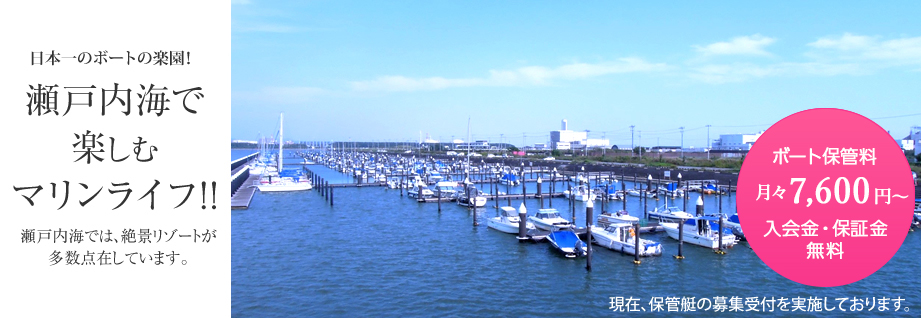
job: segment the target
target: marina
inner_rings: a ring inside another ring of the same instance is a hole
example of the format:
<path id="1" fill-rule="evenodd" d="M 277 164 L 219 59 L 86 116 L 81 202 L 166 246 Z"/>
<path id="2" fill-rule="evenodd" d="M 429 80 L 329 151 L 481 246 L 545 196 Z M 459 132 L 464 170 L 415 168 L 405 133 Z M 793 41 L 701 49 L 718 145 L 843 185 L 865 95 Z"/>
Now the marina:
<path id="1" fill-rule="evenodd" d="M 610 294 L 591 295 L 590 291 L 615 291 L 623 287 L 613 278 L 627 276 L 625 283 L 644 287 L 631 289 L 630 296 L 646 298 L 671 295 L 700 294 L 696 287 L 666 283 L 692 275 L 716 285 L 715 294 L 745 295 L 766 293 L 785 294 L 857 295 L 896 294 L 921 299 L 914 286 L 921 283 L 916 275 L 910 274 L 915 260 L 921 256 L 917 248 L 904 248 L 885 266 L 869 278 L 847 286 L 821 289 L 790 282 L 767 268 L 743 240 L 730 246 L 705 248 L 689 242 L 696 228 L 683 228 L 689 241 L 681 246 L 667 231 L 667 225 L 649 215 L 663 205 L 694 214 L 698 197 L 702 202 L 702 214 L 735 214 L 734 192 L 726 191 L 724 195 L 689 192 L 683 197 L 626 196 L 625 200 L 570 201 L 560 191 L 572 185 L 572 179 L 544 181 L 544 174 L 515 186 L 483 179 L 469 187 L 485 193 L 486 206 L 474 209 L 458 205 L 447 198 L 410 199 L 405 188 L 389 188 L 386 182 L 395 176 L 406 179 L 413 174 L 391 174 L 381 180 L 366 179 L 319 164 L 302 166 L 316 187 L 306 192 L 256 193 L 247 210 L 233 210 L 234 234 L 234 269 L 239 264 L 250 264 L 246 271 L 234 272 L 234 288 L 245 288 L 270 298 L 329 300 L 344 292 L 359 293 L 350 306 L 333 301 L 315 307 L 317 315 L 369 315 L 379 310 L 424 315 L 424 308 L 438 308 L 440 312 L 465 316 L 472 307 L 482 315 L 502 315 L 501 306 L 492 305 L 492 300 L 520 289 L 515 284 L 495 284 L 495 280 L 528 281 L 528 289 L 553 289 L 566 293 L 591 307 L 607 308 Z M 555 233 L 527 224 L 523 239 L 511 225 L 498 230 L 490 223 L 503 217 L 513 220 L 522 207 L 527 218 L 552 206 L 564 220 L 575 225 L 571 233 L 584 244 L 588 239 L 586 218 L 589 201 L 593 207 L 593 248 L 589 258 L 586 244 L 577 248 L 576 241 L 564 234 L 555 242 L 566 245 L 557 249 L 548 238 Z M 548 296 L 536 295 L 535 304 L 513 307 L 520 315 L 575 314 L 585 312 L 575 307 L 550 305 Z M 642 240 L 640 256 L 622 246 L 600 238 L 608 228 L 614 234 Z M 649 178 L 617 176 L 618 184 L 627 189 L 644 189 Z M 280 243 L 258 234 L 269 230 L 292 235 Z M 914 247 L 921 243 L 920 231 L 910 232 L 903 245 Z M 269 287 L 260 284 L 262 276 L 287 277 Z M 617 225 L 620 218 L 643 226 L 630 237 L 634 224 Z M 463 189 L 464 179 L 444 172 L 444 178 L 454 180 Z M 246 312 L 247 301 L 234 301 L 235 310 Z M 303 160 L 292 153 L 285 155 L 286 163 Z M 376 242 L 385 237 L 389 244 L 353 244 L 349 242 Z M 537 195 L 537 177 L 541 179 L 540 199 Z M 400 291 L 410 285 L 414 292 L 407 294 Z M 332 253 L 331 246 L 347 246 Z M 295 266 L 322 270 L 294 270 Z M 270 306 L 287 306 L 270 300 Z M 264 260 L 258 255 L 276 255 Z M 756 276 L 743 274 L 752 272 L 764 273 Z M 244 156 L 241 149 L 234 156 Z M 319 226 L 325 230 L 311 231 Z"/>

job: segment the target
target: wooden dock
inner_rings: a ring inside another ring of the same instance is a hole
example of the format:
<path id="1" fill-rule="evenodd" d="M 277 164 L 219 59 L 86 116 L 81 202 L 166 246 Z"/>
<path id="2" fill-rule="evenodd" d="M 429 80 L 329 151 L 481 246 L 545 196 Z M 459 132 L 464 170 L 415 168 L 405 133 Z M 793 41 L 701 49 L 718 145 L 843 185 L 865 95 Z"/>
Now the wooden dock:
<path id="1" fill-rule="evenodd" d="M 232 194 L 231 201 L 231 209 L 248 209 L 254 195 L 258 188 L 252 186 L 260 177 L 261 175 L 251 174 L 243 183 L 237 191 Z"/>
<path id="2" fill-rule="evenodd" d="M 519 200 L 524 198 L 531 199 L 537 199 L 538 195 L 535 193 L 530 193 L 526 195 L 518 194 L 491 195 L 484 195 L 489 200 L 495 200 L 498 196 L 498 200 L 508 200 L 506 199 Z M 544 193 L 540 196 L 544 198 L 564 197 L 564 195 L 561 191 L 560 193 Z M 423 203 L 436 203 L 439 201 L 438 198 L 425 198 L 423 199 L 417 199 L 418 202 Z M 441 198 L 441 202 L 453 202 L 454 200 L 450 198 Z"/>
<path id="3" fill-rule="evenodd" d="M 550 231 L 539 229 L 529 229 L 526 235 L 528 239 L 534 242 L 539 242 L 545 240 L 550 233 Z M 649 222 L 646 226 L 640 226 L 640 233 L 654 233 L 660 231 L 665 231 L 658 223 Z M 577 227 L 572 230 L 579 238 L 583 240 L 587 240 L 587 229 L 584 227 Z"/>

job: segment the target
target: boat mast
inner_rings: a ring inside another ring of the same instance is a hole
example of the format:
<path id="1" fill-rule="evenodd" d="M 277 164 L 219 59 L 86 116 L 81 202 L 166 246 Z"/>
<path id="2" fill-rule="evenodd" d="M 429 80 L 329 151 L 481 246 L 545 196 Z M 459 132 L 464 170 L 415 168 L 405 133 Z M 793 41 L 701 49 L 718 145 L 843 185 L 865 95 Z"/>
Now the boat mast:
<path id="1" fill-rule="evenodd" d="M 467 168 L 465 172 L 466 176 L 465 181 L 466 181 L 466 178 L 469 178 L 469 170 L 471 169 L 469 161 L 470 155 L 470 145 L 471 147 L 470 140 L 470 117 L 468 117 L 467 138 L 468 136 L 467 143 L 466 161 Z M 464 188 L 466 189 L 467 186 L 465 182 Z"/>
<path id="2" fill-rule="evenodd" d="M 279 144 L 278 166 L 278 171 L 279 175 L 280 175 L 283 169 L 283 142 L 284 144 L 283 137 L 283 113 L 280 114 L 280 115 Z"/>

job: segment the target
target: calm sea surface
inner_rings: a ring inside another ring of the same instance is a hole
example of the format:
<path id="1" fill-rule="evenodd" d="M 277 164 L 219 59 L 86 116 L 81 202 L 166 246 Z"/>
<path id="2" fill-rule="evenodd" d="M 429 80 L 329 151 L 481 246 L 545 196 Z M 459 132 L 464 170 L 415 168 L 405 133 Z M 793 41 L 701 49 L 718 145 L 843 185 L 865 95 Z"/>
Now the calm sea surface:
<path id="1" fill-rule="evenodd" d="M 728 255 L 718 255 L 707 249 L 685 244 L 685 260 L 676 260 L 677 242 L 663 233 L 643 235 L 664 244 L 664 257 L 643 258 L 640 266 L 632 264 L 633 257 L 594 246 L 593 272 L 585 271 L 585 259 L 566 259 L 545 243 L 518 243 L 515 236 L 488 229 L 485 219 L 497 215 L 492 200 L 475 213 L 449 202 L 438 213 L 436 204 L 421 204 L 382 187 L 335 189 L 335 206 L 330 207 L 315 190 L 289 193 L 256 193 L 249 210 L 232 210 L 232 313 L 234 317 L 414 316 L 548 316 L 561 317 L 612 316 L 610 297 L 635 297 L 648 312 L 650 297 L 680 297 L 711 298 L 721 296 L 793 298 L 828 297 L 828 308 L 839 305 L 833 298 L 903 298 L 910 312 L 861 312 L 861 316 L 917 317 L 921 311 L 921 231 L 909 232 L 899 252 L 881 269 L 866 279 L 842 287 L 826 288 L 808 287 L 789 280 L 770 270 L 744 242 L 728 250 Z M 349 177 L 318 165 L 310 167 L 332 183 L 351 182 Z M 642 216 L 643 204 L 631 196 L 626 206 L 632 214 Z M 831 317 L 843 314 L 839 311 L 793 315 L 775 310 L 774 315 Z M 553 204 L 567 219 L 572 215 L 564 199 L 554 199 Z M 704 196 L 707 213 L 719 211 L 716 196 Z M 723 196 L 723 212 L 735 212 L 734 197 Z M 575 213 L 579 224 L 585 224 L 584 203 L 576 203 Z M 529 212 L 540 208 L 537 199 L 526 202 Z M 233 150 L 232 159 L 241 158 L 252 151 Z M 614 200 L 609 207 L 620 210 L 622 203 Z M 649 209 L 664 202 L 649 201 Z M 536 185 L 528 184 L 528 192 L 535 192 Z M 477 217 L 481 225 L 473 227 L 473 217 Z M 520 187 L 511 187 L 511 193 L 520 193 Z M 713 312 L 697 312 L 695 316 L 709 315 Z M 512 200 L 516 208 L 522 200 Z"/>

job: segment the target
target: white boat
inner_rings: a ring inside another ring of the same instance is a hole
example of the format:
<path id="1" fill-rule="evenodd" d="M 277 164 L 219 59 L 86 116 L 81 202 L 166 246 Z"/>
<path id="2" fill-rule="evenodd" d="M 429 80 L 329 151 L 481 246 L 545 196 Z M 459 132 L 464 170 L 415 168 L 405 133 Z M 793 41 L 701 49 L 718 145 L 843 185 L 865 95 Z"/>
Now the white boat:
<path id="1" fill-rule="evenodd" d="M 299 174 L 284 172 L 283 165 L 283 142 L 279 142 L 279 150 L 277 158 L 279 177 L 274 180 L 270 176 L 268 180 L 260 180 L 258 185 L 256 185 L 260 192 L 274 192 L 297 191 L 310 190 L 312 186 L 308 179 Z M 280 117 L 279 136 L 279 140 L 283 140 L 283 113 Z"/>
<path id="2" fill-rule="evenodd" d="M 499 216 L 488 219 L 488 227 L 503 232 L 513 234 L 517 234 L 519 230 L 520 219 L 517 211 L 512 207 L 506 206 L 500 208 L 500 214 Z M 526 230 L 536 229 L 534 225 L 530 223 L 526 223 Z M 522 203 L 519 209 L 526 214 L 526 209 Z"/>
<path id="3" fill-rule="evenodd" d="M 261 183 L 256 186 L 261 192 L 274 192 L 297 191 L 301 191 L 313 189 L 310 182 L 300 182 L 286 178 L 277 178 L 277 179 L 267 183 Z"/>
<path id="4" fill-rule="evenodd" d="M 916 199 L 915 202 L 914 219 L 914 223 L 917 225 L 921 226 L 921 199 Z"/>
<path id="5" fill-rule="evenodd" d="M 458 192 L 457 188 L 458 184 L 457 182 L 449 181 L 442 181 L 436 183 L 433 191 L 436 197 L 440 196 L 442 198 L 450 198 L 455 197 Z"/>
<path id="6" fill-rule="evenodd" d="M 629 223 L 612 223 L 604 227 L 596 226 L 592 226 L 592 235 L 595 244 L 612 250 L 631 255 L 636 255 L 636 245 L 635 230 L 633 224 Z M 640 238 L 640 243 L 639 256 L 658 256 L 662 254 L 662 244 L 651 240 Z"/>
<path id="7" fill-rule="evenodd" d="M 629 189 L 631 190 L 627 190 L 626 194 L 632 196 L 641 197 L 645 195 L 648 198 L 653 198 L 656 196 L 655 192 L 649 191 L 642 191 L 635 189 Z"/>
<path id="8" fill-rule="evenodd" d="M 420 196 L 419 190 L 421 185 L 422 192 L 421 190 L 421 198 L 431 198 L 435 196 L 435 193 L 430 189 L 422 182 L 418 182 L 412 187 L 408 189 L 407 193 L 408 197 L 413 198 L 419 198 Z"/>
<path id="9" fill-rule="evenodd" d="M 549 208 L 551 209 L 541 209 L 534 215 L 528 217 L 528 221 L 534 224 L 535 227 L 545 230 L 560 230 L 572 228 L 572 223 L 560 216 L 559 212 L 555 209 Z"/>
<path id="10" fill-rule="evenodd" d="M 519 178 L 515 175 L 510 173 L 506 173 L 498 180 L 501 184 L 514 186 L 520 184 Z"/>
<path id="11" fill-rule="evenodd" d="M 467 196 L 467 192 L 463 191 L 458 191 L 456 196 L 456 200 L 457 204 L 461 206 L 478 208 L 481 207 L 485 207 L 487 201 L 487 197 L 481 193 L 476 189 L 471 187 L 470 192 L 469 193 L 473 196 L 468 198 Z"/>
<path id="12" fill-rule="evenodd" d="M 682 220 L 692 218 L 695 216 L 684 211 L 677 207 L 668 207 L 664 205 L 659 207 L 654 210 L 648 212 L 648 218 L 657 220 L 660 222 L 679 222 Z"/>
<path id="13" fill-rule="evenodd" d="M 624 192 L 619 190 L 615 190 L 612 186 L 607 188 L 607 193 L 605 194 L 605 187 L 596 187 L 593 191 L 594 196 L 596 200 L 602 200 L 606 195 L 609 200 L 624 200 Z"/>
<path id="14" fill-rule="evenodd" d="M 573 200 L 585 202 L 590 200 L 590 195 L 591 193 L 586 184 L 581 186 L 575 186 L 572 191 L 568 190 L 563 191 L 565 197 L 575 199 Z"/>
<path id="15" fill-rule="evenodd" d="M 597 220 L 600 225 L 604 225 L 614 223 L 627 223 L 631 224 L 634 223 L 639 222 L 639 218 L 634 216 L 629 215 L 627 211 L 620 210 L 614 213 L 608 212 L 603 213 L 598 216 Z"/>
<path id="16" fill-rule="evenodd" d="M 694 217 L 680 223 L 659 223 L 671 238 L 678 240 L 679 234 L 678 226 L 683 226 L 684 230 L 683 237 L 683 241 L 686 243 L 697 245 L 713 249 L 718 249 L 721 245 L 724 247 L 730 247 L 736 244 L 736 237 L 732 234 L 730 229 L 724 225 L 722 240 L 720 243 L 718 227 L 717 223 L 719 219 L 718 217 L 705 216 L 703 217 Z"/>

